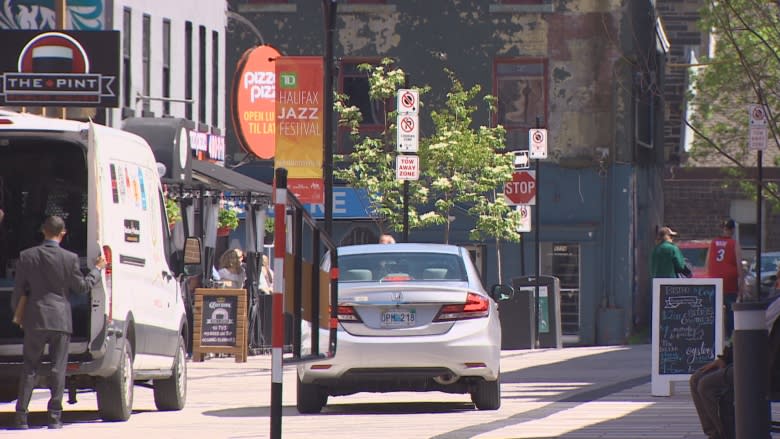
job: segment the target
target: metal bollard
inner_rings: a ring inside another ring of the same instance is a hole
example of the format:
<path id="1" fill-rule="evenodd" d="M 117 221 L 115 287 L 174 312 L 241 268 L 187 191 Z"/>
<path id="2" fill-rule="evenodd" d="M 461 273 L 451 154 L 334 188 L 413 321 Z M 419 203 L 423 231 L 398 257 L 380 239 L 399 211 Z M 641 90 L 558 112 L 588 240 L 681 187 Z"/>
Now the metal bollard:
<path id="1" fill-rule="evenodd" d="M 736 439 L 752 439 L 769 438 L 769 404 L 767 391 L 768 381 L 768 334 L 765 318 L 766 303 L 751 302 L 733 304 L 734 314 L 733 353 L 734 365 L 734 394 L 736 433 Z"/>

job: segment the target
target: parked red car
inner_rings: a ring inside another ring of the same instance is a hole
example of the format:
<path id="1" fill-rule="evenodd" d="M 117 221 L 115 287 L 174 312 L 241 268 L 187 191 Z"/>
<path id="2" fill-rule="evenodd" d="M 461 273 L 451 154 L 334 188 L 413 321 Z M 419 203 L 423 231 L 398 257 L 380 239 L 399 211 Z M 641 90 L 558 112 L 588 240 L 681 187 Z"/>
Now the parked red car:
<path id="1" fill-rule="evenodd" d="M 687 241 L 677 241 L 676 243 L 680 249 L 686 261 L 690 267 L 694 278 L 707 278 L 706 261 L 707 253 L 710 245 L 710 241 L 704 240 L 689 240 Z"/>

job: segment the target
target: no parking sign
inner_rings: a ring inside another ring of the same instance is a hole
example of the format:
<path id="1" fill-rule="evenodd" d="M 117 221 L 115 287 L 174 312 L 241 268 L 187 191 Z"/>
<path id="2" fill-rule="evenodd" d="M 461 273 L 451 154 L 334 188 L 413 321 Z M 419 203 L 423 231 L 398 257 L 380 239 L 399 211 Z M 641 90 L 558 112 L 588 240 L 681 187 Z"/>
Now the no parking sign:
<path id="1" fill-rule="evenodd" d="M 547 159 L 547 129 L 531 129 L 529 132 L 529 158 L 534 159 Z"/>

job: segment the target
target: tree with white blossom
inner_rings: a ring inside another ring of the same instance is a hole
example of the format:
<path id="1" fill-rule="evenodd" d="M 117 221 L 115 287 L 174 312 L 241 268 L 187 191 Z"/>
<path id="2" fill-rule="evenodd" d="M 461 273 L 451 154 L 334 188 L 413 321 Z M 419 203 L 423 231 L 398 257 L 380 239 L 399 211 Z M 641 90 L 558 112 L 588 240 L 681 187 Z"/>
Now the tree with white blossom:
<path id="1" fill-rule="evenodd" d="M 409 229 L 444 225 L 443 243 L 449 242 L 451 219 L 456 209 L 464 211 L 475 220 L 469 237 L 474 240 L 495 239 L 497 244 L 502 240 L 518 242 L 520 238 L 517 228 L 520 220 L 519 213 L 506 203 L 501 192 L 504 183 L 512 178 L 512 153 L 505 152 L 505 129 L 500 125 L 495 127 L 481 126 L 474 128 L 473 115 L 478 107 L 474 104 L 481 91 L 479 84 L 466 90 L 453 72 L 447 71 L 452 84 L 442 108 L 430 110 L 433 126 L 433 134 L 427 137 L 421 136 L 419 148 L 421 179 L 409 182 Z M 354 143 L 353 153 L 336 157 L 340 166 L 333 174 L 353 187 L 366 189 L 372 207 L 380 222 L 380 229 L 401 230 L 403 215 L 402 191 L 404 183 L 395 179 L 395 112 L 385 111 L 384 130 L 376 135 L 362 134 L 359 130 L 361 115 L 357 107 L 348 105 L 348 96 L 337 94 L 334 107 L 339 115 L 339 125 L 349 127 Z M 369 95 L 372 100 L 387 109 L 396 96 L 397 90 L 404 87 L 406 76 L 401 68 L 392 68 L 392 60 L 386 59 L 379 65 L 364 64 L 358 67 L 369 77 Z M 495 109 L 496 99 L 488 95 L 482 99 L 492 113 Z M 417 88 L 422 97 L 429 91 L 430 87 Z"/>

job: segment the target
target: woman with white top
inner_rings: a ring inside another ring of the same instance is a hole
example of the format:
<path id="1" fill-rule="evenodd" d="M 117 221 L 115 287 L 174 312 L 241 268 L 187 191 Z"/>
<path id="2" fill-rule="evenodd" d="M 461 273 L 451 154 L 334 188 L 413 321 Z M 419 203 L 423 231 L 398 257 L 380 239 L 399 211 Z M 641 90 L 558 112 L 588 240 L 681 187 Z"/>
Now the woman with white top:
<path id="1" fill-rule="evenodd" d="M 223 286 L 227 288 L 243 288 L 246 277 L 245 269 L 242 262 L 243 258 L 242 250 L 235 248 L 225 251 L 220 258 L 220 269 L 218 273 Z"/>

